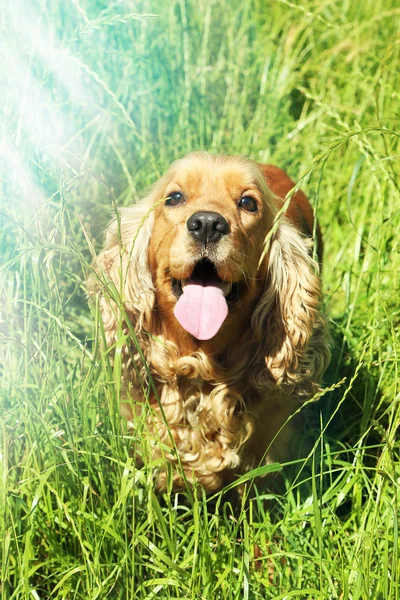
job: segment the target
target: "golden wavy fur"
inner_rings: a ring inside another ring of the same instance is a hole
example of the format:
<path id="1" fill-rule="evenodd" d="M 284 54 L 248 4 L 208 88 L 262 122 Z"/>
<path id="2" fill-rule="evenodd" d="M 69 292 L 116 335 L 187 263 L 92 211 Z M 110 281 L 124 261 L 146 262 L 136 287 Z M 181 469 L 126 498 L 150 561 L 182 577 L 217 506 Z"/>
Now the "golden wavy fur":
<path id="1" fill-rule="evenodd" d="M 123 351 L 126 401 L 121 411 L 130 422 L 143 406 L 144 390 L 151 389 L 149 399 L 152 409 L 146 423 L 157 441 L 153 446 L 153 457 L 165 455 L 172 466 L 174 487 L 180 489 L 185 480 L 201 483 L 208 492 L 219 488 L 240 474 L 264 462 L 287 459 L 295 428 L 289 418 L 303 402 L 314 395 L 329 357 L 324 320 L 320 313 L 320 282 L 317 265 L 310 256 L 310 240 L 299 231 L 299 226 L 308 233 L 313 231 L 312 212 L 305 196 L 300 191 L 292 199 L 291 206 L 270 237 L 268 250 L 263 258 L 264 243 L 282 201 L 272 191 L 284 196 L 294 185 L 284 172 L 275 167 L 259 165 L 242 157 L 214 156 L 200 152 L 176 161 L 139 204 L 120 210 L 120 216 L 108 227 L 105 248 L 98 257 L 95 276 L 91 278 L 90 291 L 98 296 L 108 346 L 116 344 L 122 331 L 129 334 L 128 319 L 137 341 L 130 335 Z M 184 286 L 200 263 L 213 270 L 227 298 L 228 315 L 220 329 L 210 340 L 199 340 L 186 331 L 174 315 L 174 309 Z M 199 239 L 187 228 L 190 217 L 206 211 L 224 223 L 225 230 L 214 239 Z M 157 482 L 160 489 L 166 486 L 166 473 L 161 471 Z M 125 314 L 113 299 L 116 291 L 120 294 Z M 111 281 L 115 286 L 113 295 L 107 292 Z"/>

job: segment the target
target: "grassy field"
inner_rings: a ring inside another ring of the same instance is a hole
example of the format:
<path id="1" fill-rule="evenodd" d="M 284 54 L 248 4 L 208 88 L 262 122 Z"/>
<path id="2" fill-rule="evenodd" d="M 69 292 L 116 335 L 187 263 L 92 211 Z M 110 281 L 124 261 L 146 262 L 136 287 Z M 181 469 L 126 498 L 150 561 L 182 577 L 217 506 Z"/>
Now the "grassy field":
<path id="1" fill-rule="evenodd" d="M 0 495 L 1 599 L 61 599 L 287 599 L 394 600 L 399 598 L 399 447 L 400 291 L 399 93 L 400 9 L 396 0 L 307 0 L 291 2 L 287 0 L 125 0 L 110 2 L 103 0 L 19 0 L 2 5 L 0 16 L 0 437 L 1 475 Z M 305 437 L 311 439 L 309 460 L 283 468 L 283 491 L 271 495 L 257 479 L 250 495 L 234 510 L 225 491 L 211 499 L 191 494 L 156 496 L 152 480 L 155 466 L 136 467 L 130 453 L 136 434 L 122 432 L 118 409 L 118 364 L 111 366 L 108 354 L 98 352 L 97 328 L 86 301 L 85 284 L 93 248 L 100 250 L 104 227 L 117 206 L 129 205 L 162 173 L 172 160 L 200 147 L 214 152 L 239 153 L 284 167 L 310 196 L 322 227 L 325 241 L 324 296 L 331 329 L 333 358 L 325 383 L 334 388 L 307 409 Z"/>

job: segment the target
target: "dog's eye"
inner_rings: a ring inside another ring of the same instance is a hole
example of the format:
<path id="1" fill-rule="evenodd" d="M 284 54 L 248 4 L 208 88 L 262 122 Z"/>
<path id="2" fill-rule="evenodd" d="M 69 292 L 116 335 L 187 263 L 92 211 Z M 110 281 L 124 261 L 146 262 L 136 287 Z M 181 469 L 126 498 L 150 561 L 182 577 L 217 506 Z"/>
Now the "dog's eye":
<path id="1" fill-rule="evenodd" d="M 165 202 L 166 206 L 176 206 L 185 202 L 185 198 L 181 192 L 174 192 L 168 196 Z"/>
<path id="2" fill-rule="evenodd" d="M 258 209 L 257 203 L 256 203 L 255 199 L 250 196 L 245 196 L 240 199 L 240 200 L 238 204 L 239 207 L 244 209 L 247 211 L 252 212 L 256 212 Z"/>

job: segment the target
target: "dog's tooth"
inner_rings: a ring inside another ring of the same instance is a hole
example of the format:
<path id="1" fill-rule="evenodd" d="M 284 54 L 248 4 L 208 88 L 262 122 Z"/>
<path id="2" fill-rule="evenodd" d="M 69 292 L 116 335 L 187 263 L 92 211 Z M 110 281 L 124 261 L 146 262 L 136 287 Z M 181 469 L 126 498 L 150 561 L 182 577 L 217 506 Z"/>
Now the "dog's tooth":
<path id="1" fill-rule="evenodd" d="M 225 297 L 228 296 L 231 290 L 232 286 L 232 284 L 225 282 L 223 282 L 221 288 Z"/>
<path id="2" fill-rule="evenodd" d="M 190 279 L 184 279 L 186 280 L 182 280 L 181 283 L 182 290 L 184 290 L 185 286 L 189 284 L 190 283 Z"/>

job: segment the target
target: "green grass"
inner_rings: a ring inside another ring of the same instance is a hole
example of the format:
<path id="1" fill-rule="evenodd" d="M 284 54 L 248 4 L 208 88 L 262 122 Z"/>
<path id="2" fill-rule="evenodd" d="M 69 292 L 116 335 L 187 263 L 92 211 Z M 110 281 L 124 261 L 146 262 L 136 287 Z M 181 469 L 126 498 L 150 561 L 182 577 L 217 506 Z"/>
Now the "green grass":
<path id="1" fill-rule="evenodd" d="M 393 600 L 399 598 L 399 422 L 400 286 L 399 101 L 400 8 L 395 0 L 340 1 L 182 0 L 160 1 L 40 0 L 3 5 L 0 21 L 0 375 L 1 486 L 0 495 L 1 598 L 8 599 L 230 599 L 293 598 Z M 284 489 L 273 495 L 257 479 L 255 491 L 234 510 L 224 492 L 210 501 L 200 495 L 155 495 L 152 464 L 136 467 L 130 453 L 140 432 L 123 433 L 118 412 L 118 369 L 98 347 L 95 322 L 85 299 L 85 282 L 92 258 L 91 245 L 100 250 L 103 230 L 116 206 L 129 205 L 176 158 L 200 147 L 215 152 L 239 153 L 284 167 L 312 198 L 325 239 L 324 292 L 333 343 L 333 359 L 325 381 L 335 388 L 306 409 L 305 434 L 314 450 L 307 464 L 284 468 Z"/>

